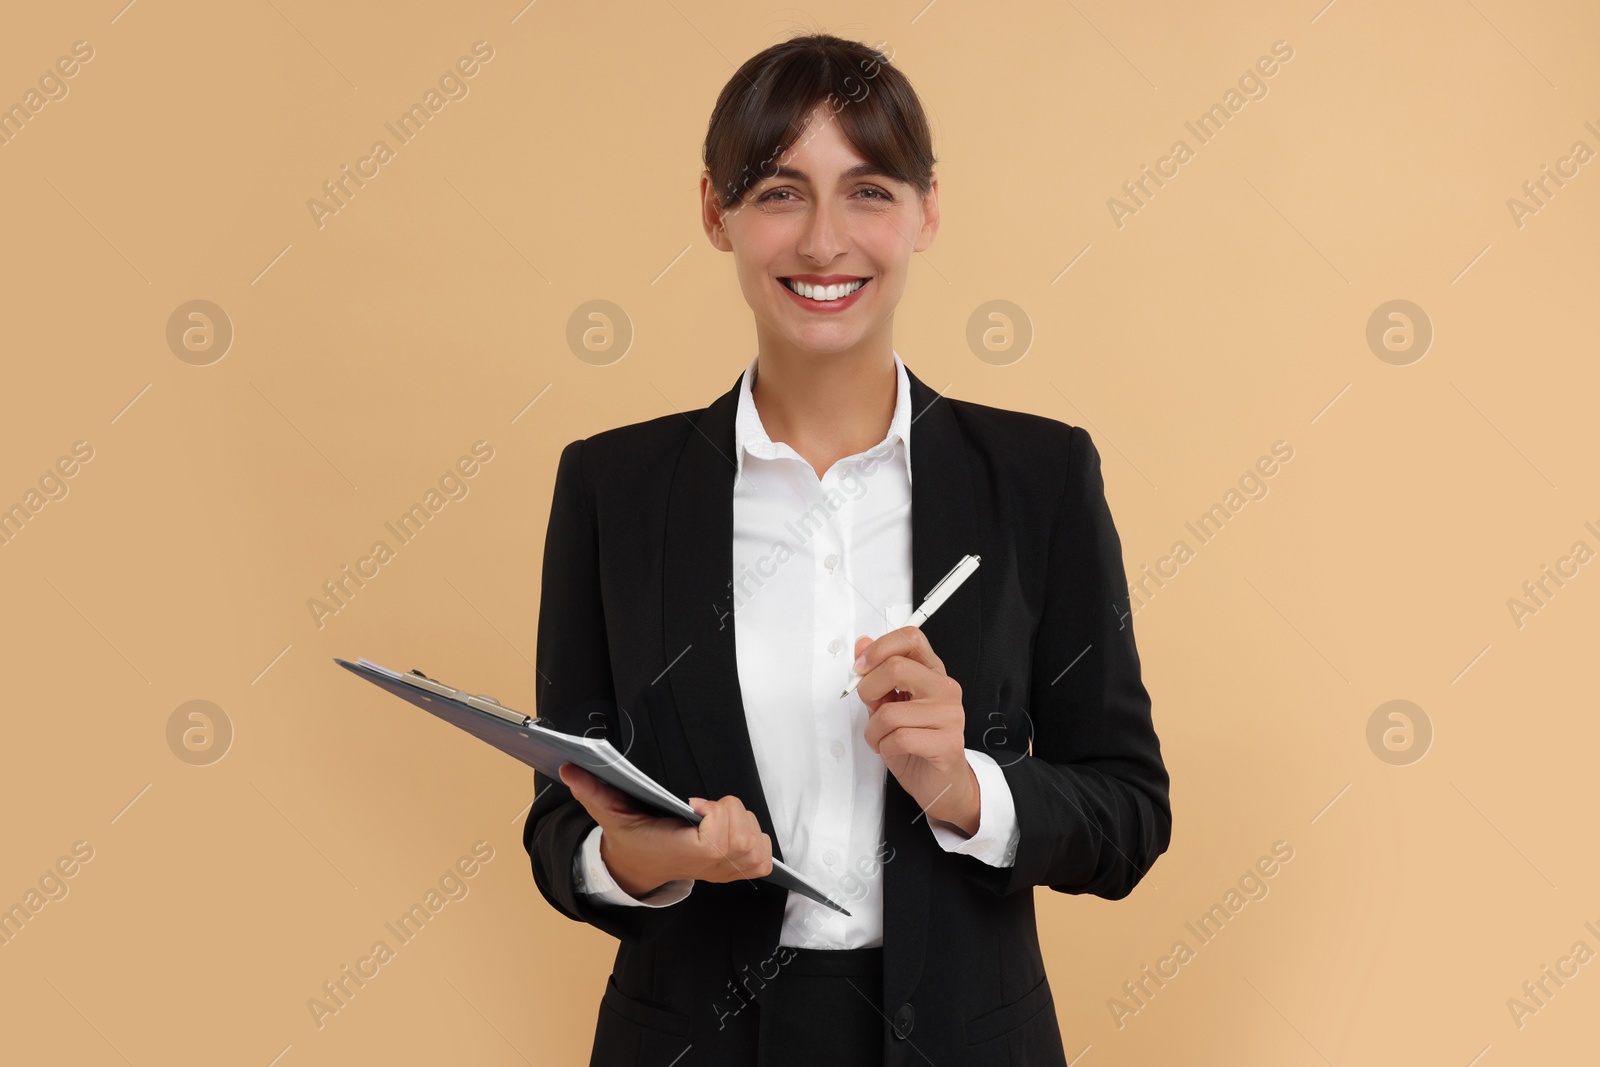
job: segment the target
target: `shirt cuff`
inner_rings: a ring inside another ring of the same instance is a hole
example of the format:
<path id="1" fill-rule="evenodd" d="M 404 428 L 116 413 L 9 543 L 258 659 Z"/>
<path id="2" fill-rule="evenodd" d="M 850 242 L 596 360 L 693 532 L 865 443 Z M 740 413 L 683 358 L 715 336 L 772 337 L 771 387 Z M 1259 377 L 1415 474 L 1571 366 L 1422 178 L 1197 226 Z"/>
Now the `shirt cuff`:
<path id="1" fill-rule="evenodd" d="M 609 903 L 628 906 L 665 907 L 683 900 L 693 887 L 693 879 L 671 880 L 644 897 L 636 898 L 623 891 L 613 879 L 600 853 L 600 840 L 603 828 L 597 825 L 588 834 L 574 859 L 573 874 L 575 887 L 590 898 Z"/>
<path id="2" fill-rule="evenodd" d="M 1017 823 L 1013 796 L 1002 769 L 990 754 L 968 748 L 964 751 L 978 781 L 980 792 L 980 821 L 977 831 L 969 838 L 956 829 L 930 816 L 928 824 L 938 844 L 947 852 L 970 855 L 994 867 L 1010 867 L 1014 865 L 1020 829 Z"/>

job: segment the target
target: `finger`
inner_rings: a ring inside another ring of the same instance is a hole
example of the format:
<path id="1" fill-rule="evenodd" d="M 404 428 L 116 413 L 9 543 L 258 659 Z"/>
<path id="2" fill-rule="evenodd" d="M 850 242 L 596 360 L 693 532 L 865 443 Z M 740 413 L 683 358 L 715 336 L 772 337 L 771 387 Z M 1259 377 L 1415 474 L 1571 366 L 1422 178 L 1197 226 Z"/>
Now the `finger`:
<path id="1" fill-rule="evenodd" d="M 884 757 L 903 755 L 927 758 L 939 756 L 945 750 L 940 731 L 936 728 L 905 726 L 888 732 L 878 743 L 877 752 Z"/>
<path id="2" fill-rule="evenodd" d="M 936 672 L 922 663 L 900 656 L 895 656 L 874 667 L 862 680 L 857 689 L 861 699 L 875 712 L 878 704 L 894 690 L 909 694 L 911 699 L 931 699 L 939 696 L 945 674 Z"/>
<path id="3" fill-rule="evenodd" d="M 873 641 L 864 652 L 858 652 L 858 664 L 865 660 L 864 667 L 857 669 L 859 673 L 868 673 L 878 664 L 896 655 L 903 656 L 943 673 L 944 667 L 942 661 L 934 652 L 926 636 L 919 627 L 904 626 L 887 632 Z"/>
<path id="4" fill-rule="evenodd" d="M 573 795 L 598 822 L 609 824 L 626 817 L 636 817 L 644 814 L 625 793 L 599 778 L 590 771 L 568 762 L 558 769 L 558 774 L 571 790 Z"/>
<path id="5" fill-rule="evenodd" d="M 564 763 L 558 769 L 557 774 L 563 784 L 567 786 L 574 798 L 580 801 L 587 808 L 595 797 L 595 778 L 590 772 L 574 764 Z"/>
<path id="6" fill-rule="evenodd" d="M 719 802 L 711 802 L 706 809 L 703 820 L 698 824 L 698 842 L 702 851 L 714 858 L 725 854 L 728 831 L 725 807 Z"/>
<path id="7" fill-rule="evenodd" d="M 716 821 L 711 834 L 702 840 L 703 851 L 707 852 L 709 861 L 718 865 L 731 877 L 755 878 L 750 869 L 759 839 L 767 839 L 753 813 L 746 810 L 737 797 L 727 796 L 716 803 Z"/>
<path id="8" fill-rule="evenodd" d="M 920 701 L 887 702 L 872 714 L 862 734 L 863 738 L 874 751 L 883 754 L 881 747 L 883 739 L 897 729 L 928 729 L 937 731 L 946 727 L 947 722 L 938 705 Z"/>
<path id="9" fill-rule="evenodd" d="M 737 858 L 742 858 L 750 851 L 754 840 L 754 836 L 749 827 L 743 820 L 736 820 L 730 823 L 726 848 L 730 857 Z"/>
<path id="10" fill-rule="evenodd" d="M 761 829 L 758 818 L 735 798 L 729 797 L 730 802 L 740 805 L 738 810 L 729 812 L 729 831 L 728 851 L 731 856 L 744 857 L 749 855 L 755 847 L 758 840 L 765 835 Z"/>
<path id="11" fill-rule="evenodd" d="M 770 837 L 764 833 L 759 833 L 753 840 L 751 847 L 741 859 L 740 866 L 753 878 L 765 877 L 772 872 L 772 850 Z"/>
<path id="12" fill-rule="evenodd" d="M 563 783 L 567 785 L 572 796 L 599 825 L 605 826 L 613 821 L 613 817 L 602 801 L 592 776 L 585 771 L 568 764 L 559 768 L 557 772 Z"/>
<path id="13" fill-rule="evenodd" d="M 872 638 L 868 637 L 858 637 L 856 640 L 856 648 L 854 648 L 854 655 L 861 656 L 863 650 L 872 647 Z M 897 696 L 891 690 L 890 699 L 897 701 L 909 701 L 910 697 L 910 693 L 902 693 Z"/>

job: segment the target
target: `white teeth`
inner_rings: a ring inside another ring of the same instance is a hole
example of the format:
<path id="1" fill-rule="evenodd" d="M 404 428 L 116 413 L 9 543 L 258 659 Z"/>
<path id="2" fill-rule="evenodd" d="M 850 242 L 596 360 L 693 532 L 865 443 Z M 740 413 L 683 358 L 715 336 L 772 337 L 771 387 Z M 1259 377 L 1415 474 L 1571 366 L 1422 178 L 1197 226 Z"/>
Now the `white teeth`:
<path id="1" fill-rule="evenodd" d="M 866 279 L 859 279 L 850 282 L 826 286 L 814 286 L 807 283 L 794 280 L 786 280 L 785 284 L 793 291 L 809 299 L 824 301 L 835 300 L 848 295 L 865 284 Z"/>

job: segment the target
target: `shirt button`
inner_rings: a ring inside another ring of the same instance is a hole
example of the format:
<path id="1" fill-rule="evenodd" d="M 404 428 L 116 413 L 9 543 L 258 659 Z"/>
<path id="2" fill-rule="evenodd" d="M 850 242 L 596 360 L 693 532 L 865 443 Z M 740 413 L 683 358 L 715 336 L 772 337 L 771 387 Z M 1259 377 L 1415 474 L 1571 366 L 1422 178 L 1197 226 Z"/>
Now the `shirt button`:
<path id="1" fill-rule="evenodd" d="M 824 564 L 830 571 L 834 569 L 838 562 L 838 555 L 830 553 L 824 560 Z"/>
<path id="2" fill-rule="evenodd" d="M 835 850 L 829 849 L 824 853 L 823 858 L 825 863 L 830 866 L 834 865 L 837 859 L 837 854 Z"/>
<path id="3" fill-rule="evenodd" d="M 843 648 L 842 640 L 835 638 L 827 646 L 830 653 L 836 654 Z"/>
<path id="4" fill-rule="evenodd" d="M 844 746 L 841 741 L 836 740 L 831 743 L 830 750 L 835 759 L 843 756 L 844 750 Z"/>

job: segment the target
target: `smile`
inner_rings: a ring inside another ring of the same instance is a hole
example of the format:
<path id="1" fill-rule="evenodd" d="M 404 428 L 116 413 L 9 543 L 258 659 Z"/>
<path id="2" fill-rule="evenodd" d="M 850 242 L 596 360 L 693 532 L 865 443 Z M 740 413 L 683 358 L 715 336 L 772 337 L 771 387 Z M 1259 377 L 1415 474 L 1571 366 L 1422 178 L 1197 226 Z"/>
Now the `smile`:
<path id="1" fill-rule="evenodd" d="M 780 283 L 798 303 L 814 310 L 841 310 L 856 302 L 857 295 L 869 282 L 871 278 L 860 278 L 840 283 L 823 286 L 787 278 L 778 278 Z"/>

